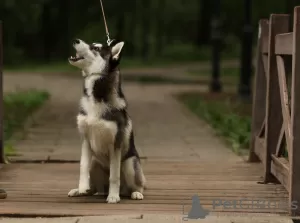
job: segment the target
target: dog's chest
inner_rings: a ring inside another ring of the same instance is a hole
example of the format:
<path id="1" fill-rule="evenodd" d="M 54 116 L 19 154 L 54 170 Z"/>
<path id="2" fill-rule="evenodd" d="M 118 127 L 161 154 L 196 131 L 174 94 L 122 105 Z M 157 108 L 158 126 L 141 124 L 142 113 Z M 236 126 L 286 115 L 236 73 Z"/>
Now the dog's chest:
<path id="1" fill-rule="evenodd" d="M 82 97 L 80 103 L 81 108 L 84 112 L 87 117 L 87 118 L 99 120 L 103 118 L 101 117 L 108 111 L 109 107 L 109 105 L 103 102 L 97 102 L 92 98 L 94 97 Z"/>
<path id="2" fill-rule="evenodd" d="M 89 142 L 91 147 L 95 154 L 100 154 L 107 153 L 109 146 L 113 145 L 114 139 L 117 132 L 117 126 L 115 122 L 104 119 L 103 115 L 109 108 L 107 104 L 103 103 L 94 102 L 93 98 L 83 97 L 81 100 L 81 106 L 85 114 L 79 114 L 77 118 L 77 122 L 78 128 L 80 133 L 84 135 Z"/>

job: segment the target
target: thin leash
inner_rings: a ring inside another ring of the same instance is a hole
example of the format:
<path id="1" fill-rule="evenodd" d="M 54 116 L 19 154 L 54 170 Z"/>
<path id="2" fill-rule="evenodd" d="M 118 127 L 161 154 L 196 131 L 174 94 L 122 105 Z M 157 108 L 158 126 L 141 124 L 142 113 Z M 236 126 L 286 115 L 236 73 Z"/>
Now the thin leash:
<path id="1" fill-rule="evenodd" d="M 104 21 L 105 28 L 106 32 L 107 39 L 107 43 L 109 46 L 112 41 L 109 36 L 109 33 L 106 21 L 104 10 L 102 0 L 100 0 L 101 7 Z"/>

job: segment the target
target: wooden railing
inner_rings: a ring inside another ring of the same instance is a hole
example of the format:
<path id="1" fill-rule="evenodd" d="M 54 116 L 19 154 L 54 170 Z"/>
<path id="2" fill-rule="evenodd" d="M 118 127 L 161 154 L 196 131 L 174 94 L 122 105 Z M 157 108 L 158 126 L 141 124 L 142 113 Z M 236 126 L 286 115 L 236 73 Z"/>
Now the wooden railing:
<path id="1" fill-rule="evenodd" d="M 1 98 L 0 107 L 0 127 L 1 125 L 0 134 L 0 163 L 4 163 L 5 160 L 4 155 L 4 151 L 3 134 L 3 73 L 2 75 L 3 69 L 3 34 L 2 21 L 0 21 L 0 100 Z"/>
<path id="2" fill-rule="evenodd" d="M 283 184 L 289 193 L 289 205 L 293 202 L 298 202 L 299 210 L 290 210 L 290 214 L 295 216 L 300 214 L 300 6 L 294 8 L 293 29 L 289 31 L 289 15 L 276 14 L 272 14 L 269 20 L 261 20 L 259 23 L 259 31 L 256 63 L 255 83 L 253 99 L 252 124 L 252 139 L 249 158 L 250 162 L 261 160 L 264 166 L 264 183 L 278 181 Z"/>

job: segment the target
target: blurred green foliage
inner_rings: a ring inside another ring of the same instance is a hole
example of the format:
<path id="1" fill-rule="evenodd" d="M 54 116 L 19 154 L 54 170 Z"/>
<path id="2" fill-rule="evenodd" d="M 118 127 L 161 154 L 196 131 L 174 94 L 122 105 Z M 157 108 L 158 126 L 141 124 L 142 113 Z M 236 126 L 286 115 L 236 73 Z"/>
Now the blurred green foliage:
<path id="1" fill-rule="evenodd" d="M 4 141 L 8 140 L 12 135 L 15 130 L 21 127 L 26 119 L 30 115 L 37 109 L 49 98 L 49 94 L 47 92 L 35 90 L 24 91 L 16 92 L 5 94 L 3 99 L 4 111 L 4 118 L 3 116 L 4 125 L 3 129 L 4 133 Z"/>
<path id="2" fill-rule="evenodd" d="M 239 102 L 235 100 L 230 100 L 230 97 L 216 100 L 217 99 L 213 100 L 204 95 L 193 93 L 189 93 L 178 96 L 181 101 L 193 112 L 199 117 L 209 123 L 216 132 L 219 135 L 225 138 L 234 152 L 240 154 L 242 149 L 248 149 L 250 145 L 251 131 L 251 105 L 246 105 Z"/>
<path id="3" fill-rule="evenodd" d="M 21 91 L 9 93 L 4 95 L 3 102 L 4 110 L 3 123 L 4 143 L 5 145 L 4 150 L 6 155 L 11 155 L 15 152 L 13 146 L 9 142 L 9 140 L 14 133 L 19 130 L 23 127 L 24 123 L 30 115 L 38 109 L 50 96 L 47 92 L 43 91 L 35 90 L 29 90 L 25 91 Z"/>
<path id="4" fill-rule="evenodd" d="M 208 49 L 211 17 L 214 6 L 212 1 L 200 0 L 103 0 L 106 15 L 111 38 L 123 39 L 126 43 L 125 54 L 129 57 L 138 57 L 147 60 L 154 58 L 168 58 L 173 60 L 208 59 L 210 54 Z M 99 0 L 80 1 L 62 0 L 1 0 L 0 7 L 0 18 L 4 24 L 4 61 L 6 65 L 26 63 L 30 61 L 39 61 L 44 63 L 49 61 L 66 59 L 70 52 L 71 39 L 76 37 L 93 42 L 102 42 L 106 40 L 105 31 Z M 243 14 L 243 0 L 222 0 L 221 9 L 224 49 L 228 54 L 234 56 L 239 53 L 239 39 L 242 32 Z M 296 0 L 253 0 L 253 17 L 254 33 L 257 33 L 257 23 L 260 18 L 268 18 L 270 13 L 291 13 Z"/>

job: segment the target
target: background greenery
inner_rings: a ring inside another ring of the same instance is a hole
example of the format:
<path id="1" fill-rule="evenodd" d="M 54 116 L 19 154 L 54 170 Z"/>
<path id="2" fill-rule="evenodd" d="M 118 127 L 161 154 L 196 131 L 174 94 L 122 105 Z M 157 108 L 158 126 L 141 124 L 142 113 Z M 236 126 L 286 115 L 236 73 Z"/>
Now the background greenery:
<path id="1" fill-rule="evenodd" d="M 236 95 L 231 93 L 214 94 L 196 93 L 187 93 L 178 96 L 179 100 L 183 103 L 193 112 L 200 118 L 204 120 L 212 126 L 216 133 L 224 138 L 229 144 L 233 151 L 241 155 L 244 149 L 248 149 L 250 145 L 251 133 L 251 112 L 252 108 L 251 104 L 242 103 L 238 100 Z"/>
<path id="2" fill-rule="evenodd" d="M 15 132 L 23 127 L 24 123 L 29 116 L 35 111 L 49 98 L 49 94 L 47 92 L 35 90 L 29 90 L 27 91 L 23 91 L 8 93 L 4 95 L 3 101 L 4 111 L 3 124 L 5 148 L 5 155 L 10 155 L 15 152 L 9 142 L 11 137 Z"/>
<path id="3" fill-rule="evenodd" d="M 205 0 L 103 0 L 110 33 L 112 38 L 118 38 L 126 41 L 126 49 L 124 53 L 130 58 L 141 58 L 145 61 L 162 60 L 197 60 L 210 58 L 210 51 L 209 47 L 211 18 L 214 7 L 213 1 Z M 70 40 L 76 37 L 89 41 L 106 41 L 105 33 L 99 0 L 80 1 L 62 0 L 1 0 L 0 7 L 0 18 L 4 23 L 4 61 L 6 66 L 23 63 L 36 62 L 46 63 L 50 61 L 65 60 L 70 53 Z M 224 54 L 235 56 L 239 53 L 239 39 L 242 33 L 242 26 L 244 13 L 242 0 L 221 0 L 221 13 L 224 49 Z M 290 13 L 297 0 L 253 0 L 253 17 L 254 33 L 257 34 L 257 23 L 260 18 L 268 18 L 270 13 Z"/>

